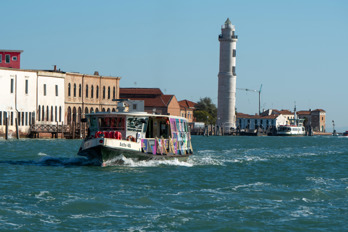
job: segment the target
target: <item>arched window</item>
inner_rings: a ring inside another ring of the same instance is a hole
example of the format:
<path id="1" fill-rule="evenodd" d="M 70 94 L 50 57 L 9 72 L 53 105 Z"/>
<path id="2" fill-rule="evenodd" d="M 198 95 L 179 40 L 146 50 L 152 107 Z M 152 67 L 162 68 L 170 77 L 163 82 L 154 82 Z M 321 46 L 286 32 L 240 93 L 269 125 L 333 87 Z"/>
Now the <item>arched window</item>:
<path id="1" fill-rule="evenodd" d="M 76 109 L 74 106 L 73 110 L 72 121 L 75 122 L 76 122 Z"/>
<path id="2" fill-rule="evenodd" d="M 99 111 L 99 109 L 97 107 L 95 111 L 97 114 Z"/>
<path id="3" fill-rule="evenodd" d="M 71 120 L 71 108 L 69 105 L 67 112 L 67 122 L 70 126 Z"/>
<path id="4" fill-rule="evenodd" d="M 42 121 L 46 120 L 45 119 L 44 114 L 45 116 L 44 112 L 45 114 L 44 110 L 45 112 L 44 108 L 46 107 L 42 106 Z"/>
<path id="5" fill-rule="evenodd" d="M 42 120 L 41 119 L 40 115 L 41 117 L 41 106 L 39 106 L 38 111 L 38 121 Z"/>
<path id="6" fill-rule="evenodd" d="M 71 94 L 71 85 L 72 84 L 68 83 L 68 95 L 70 98 Z"/>
<path id="7" fill-rule="evenodd" d="M 113 87 L 113 99 L 116 99 L 116 89 L 117 88 Z"/>
<path id="8" fill-rule="evenodd" d="M 112 112 L 116 112 L 115 107 L 114 109 L 113 107 Z"/>
<path id="9" fill-rule="evenodd" d="M 86 98 L 88 98 L 88 85 L 86 85 Z"/>
<path id="10" fill-rule="evenodd" d="M 49 106 L 47 106 L 46 109 L 46 121 L 49 121 Z"/>
<path id="11" fill-rule="evenodd" d="M 59 122 L 61 122 L 61 105 L 59 108 Z"/>
<path id="12" fill-rule="evenodd" d="M 91 113 L 94 113 L 93 106 L 90 110 Z"/>
<path id="13" fill-rule="evenodd" d="M 58 112 L 56 111 L 58 110 L 56 105 L 55 108 L 55 120 L 53 121 L 57 122 L 58 117 L 57 116 Z"/>
<path id="14" fill-rule="evenodd" d="M 86 107 L 85 110 L 85 114 L 88 114 L 88 107 Z"/>
<path id="15" fill-rule="evenodd" d="M 79 83 L 79 97 L 83 96 L 82 95 L 81 83 L 80 85 Z"/>
<path id="16" fill-rule="evenodd" d="M 91 89 L 91 98 L 93 98 L 94 92 L 94 86 L 92 84 Z"/>
<path id="17" fill-rule="evenodd" d="M 80 124 L 82 115 L 82 110 L 80 106 L 78 109 L 78 121 Z"/>
<path id="18" fill-rule="evenodd" d="M 103 86 L 103 99 L 105 99 L 105 86 Z"/>
<path id="19" fill-rule="evenodd" d="M 108 107 L 107 112 L 110 112 L 110 108 L 109 109 Z"/>
<path id="20" fill-rule="evenodd" d="M 108 88 L 108 99 L 110 99 L 110 85 Z"/>
<path id="21" fill-rule="evenodd" d="M 96 91 L 96 97 L 98 100 L 99 96 L 99 86 L 97 84 Z"/>
<path id="22" fill-rule="evenodd" d="M 102 112 L 105 112 L 105 108 L 102 108 Z"/>
<path id="23" fill-rule="evenodd" d="M 74 97 L 76 97 L 76 84 L 74 82 L 74 91 L 73 89 L 74 93 Z"/>

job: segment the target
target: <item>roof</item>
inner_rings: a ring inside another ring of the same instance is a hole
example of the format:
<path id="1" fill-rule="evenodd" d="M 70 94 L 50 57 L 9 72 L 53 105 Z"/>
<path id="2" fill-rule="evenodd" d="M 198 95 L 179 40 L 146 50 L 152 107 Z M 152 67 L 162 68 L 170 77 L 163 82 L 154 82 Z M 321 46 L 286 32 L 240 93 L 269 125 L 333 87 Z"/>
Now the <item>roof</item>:
<path id="1" fill-rule="evenodd" d="M 260 115 L 262 116 L 258 115 L 250 115 L 242 113 L 238 113 L 236 114 L 237 118 L 241 118 L 256 119 L 275 119 L 280 115 L 270 115 L 264 116 Z"/>
<path id="2" fill-rule="evenodd" d="M 0 49 L 0 52 L 17 52 L 21 53 L 24 51 L 22 50 L 12 50 Z"/>
<path id="3" fill-rule="evenodd" d="M 163 95 L 162 91 L 158 88 L 120 88 L 120 95 L 124 94 L 141 95 Z"/>
<path id="4" fill-rule="evenodd" d="M 197 103 L 190 101 L 185 99 L 185 100 L 180 101 L 178 102 L 181 108 L 190 108 L 194 109 L 196 104 L 197 104 Z"/>

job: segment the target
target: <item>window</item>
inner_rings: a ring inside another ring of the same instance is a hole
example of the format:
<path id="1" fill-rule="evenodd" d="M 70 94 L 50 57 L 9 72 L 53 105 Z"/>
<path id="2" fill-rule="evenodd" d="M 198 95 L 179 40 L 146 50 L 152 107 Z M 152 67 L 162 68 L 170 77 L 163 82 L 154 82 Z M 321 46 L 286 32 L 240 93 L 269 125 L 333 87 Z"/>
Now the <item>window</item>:
<path id="1" fill-rule="evenodd" d="M 29 112 L 29 125 L 33 124 L 32 123 L 32 114 L 33 113 Z"/>
<path id="2" fill-rule="evenodd" d="M 57 122 L 57 106 L 55 106 L 55 120 L 53 121 Z"/>
<path id="3" fill-rule="evenodd" d="M 44 110 L 44 106 L 42 106 L 42 121 L 46 120 L 45 119 L 44 114 L 45 113 Z"/>
<path id="4" fill-rule="evenodd" d="M 236 57 L 236 49 L 233 49 L 233 57 Z"/>
<path id="5" fill-rule="evenodd" d="M 28 125 L 28 112 L 25 112 L 25 123 L 27 127 Z"/>
<path id="6" fill-rule="evenodd" d="M 81 83 L 80 85 L 79 83 L 79 97 L 83 96 L 82 95 Z"/>
<path id="7" fill-rule="evenodd" d="M 24 127 L 25 114 L 26 113 L 22 112 L 22 124 Z"/>
<path id="8" fill-rule="evenodd" d="M 13 56 L 12 59 L 13 61 L 17 61 L 17 56 Z"/>
<path id="9" fill-rule="evenodd" d="M 113 87 L 113 99 L 116 99 L 116 89 L 117 88 Z"/>
<path id="10" fill-rule="evenodd" d="M 0 125 L 2 125 L 2 111 L 0 111 Z"/>
<path id="11" fill-rule="evenodd" d="M 110 99 L 110 85 L 108 88 L 108 99 Z"/>
<path id="12" fill-rule="evenodd" d="M 61 113 L 62 109 L 61 111 L 61 105 L 59 108 L 59 122 L 61 122 Z"/>
<path id="13" fill-rule="evenodd" d="M 18 126 L 22 125 L 21 124 L 21 114 L 19 111 L 17 116 L 18 122 Z"/>
<path id="14" fill-rule="evenodd" d="M 71 94 L 71 84 L 69 82 L 68 87 L 68 95 L 70 98 Z"/>
<path id="15" fill-rule="evenodd" d="M 49 106 L 47 106 L 46 109 L 46 121 L 49 121 Z"/>
<path id="16" fill-rule="evenodd" d="M 2 54 L 0 54 L 0 63 L 2 63 Z"/>
<path id="17" fill-rule="evenodd" d="M 88 85 L 86 85 L 86 98 L 88 98 Z"/>
<path id="18" fill-rule="evenodd" d="M 103 86 L 103 99 L 105 99 L 105 86 Z"/>
<path id="19" fill-rule="evenodd" d="M 236 72 L 236 67 L 234 66 L 232 66 L 232 72 L 235 76 Z"/>
<path id="20" fill-rule="evenodd" d="M 91 89 L 91 98 L 93 98 L 94 92 L 94 88 L 92 84 Z"/>
<path id="21" fill-rule="evenodd" d="M 58 85 L 55 85 L 55 88 L 56 96 L 58 96 Z"/>
<path id="22" fill-rule="evenodd" d="M 74 97 L 76 97 L 76 84 L 74 84 Z"/>
<path id="23" fill-rule="evenodd" d="M 11 55 L 7 54 L 5 56 L 5 63 L 10 63 L 10 56 Z"/>
<path id="24" fill-rule="evenodd" d="M 14 80 L 15 79 L 11 78 L 10 91 L 10 93 L 13 93 L 14 91 Z"/>
<path id="25" fill-rule="evenodd" d="M 40 118 L 41 114 L 41 106 L 39 106 L 38 111 L 38 121 L 40 121 L 41 117 Z"/>
<path id="26" fill-rule="evenodd" d="M 98 100 L 99 96 L 99 86 L 97 84 L 96 91 L 96 97 Z"/>
<path id="27" fill-rule="evenodd" d="M 136 110 L 137 108 L 137 104 L 133 104 L 133 109 Z"/>
<path id="28" fill-rule="evenodd" d="M 53 122 L 53 106 L 51 106 L 51 122 Z"/>
<path id="29" fill-rule="evenodd" d="M 28 81 L 30 80 L 26 79 L 25 82 L 25 94 L 28 94 Z"/>
<path id="30" fill-rule="evenodd" d="M 6 125 L 7 121 L 7 112 L 3 112 L 3 125 Z"/>
<path id="31" fill-rule="evenodd" d="M 10 121 L 12 126 L 13 124 L 13 112 L 11 112 L 10 116 L 11 114 L 11 118 Z"/>
<path id="32" fill-rule="evenodd" d="M 46 84 L 44 84 L 43 87 L 43 93 L 45 97 L 46 95 Z"/>

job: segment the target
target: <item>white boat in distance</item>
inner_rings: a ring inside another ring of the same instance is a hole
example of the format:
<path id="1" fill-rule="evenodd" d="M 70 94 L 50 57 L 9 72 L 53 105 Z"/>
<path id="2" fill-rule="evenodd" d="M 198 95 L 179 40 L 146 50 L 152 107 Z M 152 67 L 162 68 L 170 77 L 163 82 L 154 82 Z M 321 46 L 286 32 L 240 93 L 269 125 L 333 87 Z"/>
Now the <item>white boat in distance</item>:
<path id="1" fill-rule="evenodd" d="M 111 161 L 122 155 L 127 158 L 135 160 L 161 160 L 170 159 L 187 160 L 189 156 L 193 154 L 189 129 L 186 118 L 176 116 L 149 114 L 145 112 L 99 112 L 95 113 L 86 114 L 86 120 L 88 124 L 88 135 L 83 141 L 78 151 L 78 155 L 87 157 L 91 159 L 98 159 L 103 166 L 107 161 Z"/>
<path id="2" fill-rule="evenodd" d="M 277 131 L 277 135 L 280 136 L 304 136 L 305 134 L 305 129 L 303 125 L 304 121 L 304 119 L 298 119 L 297 116 L 296 111 L 296 107 L 295 105 L 294 112 L 294 119 L 289 119 L 290 121 L 290 125 L 282 125 L 278 127 Z"/>

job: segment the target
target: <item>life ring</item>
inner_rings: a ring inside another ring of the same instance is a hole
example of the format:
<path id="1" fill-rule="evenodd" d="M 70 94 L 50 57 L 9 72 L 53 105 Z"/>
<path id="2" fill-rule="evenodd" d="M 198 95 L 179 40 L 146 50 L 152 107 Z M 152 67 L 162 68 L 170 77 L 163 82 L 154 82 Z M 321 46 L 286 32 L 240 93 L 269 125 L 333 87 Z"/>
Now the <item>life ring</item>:
<path id="1" fill-rule="evenodd" d="M 122 135 L 121 132 L 117 131 L 115 131 L 114 134 L 114 138 L 118 140 L 121 140 L 122 139 Z"/>
<path id="2" fill-rule="evenodd" d="M 135 142 L 135 140 L 134 136 L 130 135 L 127 137 L 127 141 L 130 141 Z"/>
<path id="3" fill-rule="evenodd" d="M 97 131 L 95 134 L 95 138 L 100 138 L 103 133 L 101 131 Z"/>

